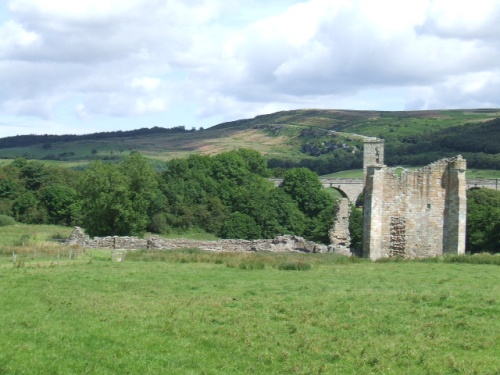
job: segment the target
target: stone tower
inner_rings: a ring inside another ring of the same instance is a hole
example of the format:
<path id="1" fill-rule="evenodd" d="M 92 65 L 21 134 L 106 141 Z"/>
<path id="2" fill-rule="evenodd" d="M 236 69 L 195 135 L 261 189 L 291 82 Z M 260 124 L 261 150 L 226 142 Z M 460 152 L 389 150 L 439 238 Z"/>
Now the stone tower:
<path id="1" fill-rule="evenodd" d="M 372 259 L 387 257 L 417 257 L 436 256 L 444 254 L 461 254 L 465 253 L 466 183 L 465 175 L 466 161 L 460 156 L 450 159 L 442 159 L 418 170 L 398 172 L 383 165 L 383 141 L 368 139 L 365 143 L 365 155 L 364 160 L 365 176 L 363 233 L 363 256 Z"/>
<path id="2" fill-rule="evenodd" d="M 384 140 L 376 138 L 365 138 L 364 142 L 363 167 L 366 175 L 366 170 L 368 166 L 384 166 Z"/>

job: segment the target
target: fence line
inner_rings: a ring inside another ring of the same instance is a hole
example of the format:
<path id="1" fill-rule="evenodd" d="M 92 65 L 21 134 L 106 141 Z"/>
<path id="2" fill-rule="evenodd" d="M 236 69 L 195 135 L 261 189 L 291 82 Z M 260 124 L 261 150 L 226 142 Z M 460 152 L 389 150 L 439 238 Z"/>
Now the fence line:
<path id="1" fill-rule="evenodd" d="M 75 247 L 59 246 L 55 248 L 46 249 L 33 247 L 27 248 L 23 247 L 15 248 L 10 247 L 8 250 L 0 248 L 0 268 L 13 267 L 19 268 L 26 267 L 34 267 L 57 266 L 78 263 L 92 262 L 96 256 L 101 260 L 108 260 L 123 261 L 125 258 L 125 252 L 108 250 L 85 249 L 81 247 Z"/>

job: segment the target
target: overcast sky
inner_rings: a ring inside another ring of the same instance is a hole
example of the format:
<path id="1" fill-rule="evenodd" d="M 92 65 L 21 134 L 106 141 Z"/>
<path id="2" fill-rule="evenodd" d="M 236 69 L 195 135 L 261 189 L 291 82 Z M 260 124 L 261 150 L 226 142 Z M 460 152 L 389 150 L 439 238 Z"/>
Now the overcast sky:
<path id="1" fill-rule="evenodd" d="M 289 109 L 308 108 L 398 110 L 500 107 L 500 0 L 492 0 L 119 0 L 8 0 L 0 2 L 0 137 L 22 134 L 75 134 L 158 126 L 208 127 L 223 122 Z"/>

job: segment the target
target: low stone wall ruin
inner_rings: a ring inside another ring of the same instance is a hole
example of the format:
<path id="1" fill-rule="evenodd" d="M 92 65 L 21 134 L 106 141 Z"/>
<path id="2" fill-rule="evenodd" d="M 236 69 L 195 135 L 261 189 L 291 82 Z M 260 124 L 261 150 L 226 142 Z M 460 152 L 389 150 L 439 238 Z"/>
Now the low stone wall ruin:
<path id="1" fill-rule="evenodd" d="M 79 245 L 86 248 L 120 249 L 129 250 L 149 249 L 154 250 L 170 250 L 188 248 L 195 248 L 203 250 L 219 252 L 252 252 L 259 251 L 321 253 L 333 251 L 332 247 L 328 247 L 324 245 L 317 244 L 311 241 L 306 241 L 303 237 L 289 235 L 279 236 L 273 239 L 253 240 L 240 240 L 230 239 L 214 241 L 205 241 L 182 239 L 166 239 L 159 237 L 153 237 L 145 239 L 141 239 L 136 237 L 122 237 L 118 236 L 100 237 L 91 238 L 83 232 L 82 228 L 76 227 L 75 228 L 66 242 L 69 245 Z"/>

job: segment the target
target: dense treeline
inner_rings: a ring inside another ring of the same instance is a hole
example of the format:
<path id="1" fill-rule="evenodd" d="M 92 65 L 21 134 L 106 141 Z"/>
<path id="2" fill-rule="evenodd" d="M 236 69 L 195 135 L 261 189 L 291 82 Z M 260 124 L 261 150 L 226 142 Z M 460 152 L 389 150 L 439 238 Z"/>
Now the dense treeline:
<path id="1" fill-rule="evenodd" d="M 0 168 L 0 214 L 11 216 L 20 222 L 32 224 L 47 223 L 53 224 L 70 225 L 74 224 L 80 211 L 80 199 L 77 190 L 79 174 L 73 170 L 47 166 L 38 161 L 30 161 L 20 158 L 7 165 Z"/>
<path id="2" fill-rule="evenodd" d="M 98 140 L 114 138 L 135 137 L 147 135 L 182 133 L 187 133 L 197 131 L 193 129 L 187 130 L 183 125 L 171 128 L 154 127 L 152 128 L 143 128 L 135 130 L 125 131 L 120 131 L 102 132 L 80 135 L 22 135 L 0 138 L 0 148 L 23 147 L 31 146 L 41 144 L 48 145 L 59 142 L 66 142 L 88 140 Z"/>
<path id="3" fill-rule="evenodd" d="M 200 227 L 223 238 L 271 238 L 280 234 L 297 234 L 319 242 L 327 242 L 328 231 L 333 213 L 334 200 L 323 191 L 317 175 L 306 169 L 293 169 L 286 172 L 282 188 L 276 189 L 272 183 L 267 180 L 269 173 L 266 160 L 258 153 L 251 150 L 244 149 L 220 154 L 213 157 L 201 156 L 173 160 L 167 163 L 167 169 L 160 175 L 160 188 L 167 201 L 165 209 L 154 217 L 154 223 L 179 228 Z M 331 218 L 325 223 L 324 217 Z"/>
<path id="4" fill-rule="evenodd" d="M 78 172 L 46 166 L 39 162 L 19 159 L 0 169 L 0 214 L 11 216 L 19 221 L 29 223 L 47 223 L 83 226 L 90 235 L 142 235 L 146 231 L 157 233 L 167 233 L 174 229 L 200 228 L 223 238 L 271 238 L 281 234 L 298 234 L 312 240 L 326 243 L 328 239 L 328 230 L 332 221 L 334 204 L 333 198 L 322 189 L 317 175 L 307 169 L 291 169 L 285 173 L 283 187 L 277 188 L 267 180 L 269 173 L 266 160 L 255 150 L 241 149 L 213 156 L 192 156 L 186 159 L 175 159 L 163 164 L 159 173 L 142 154 L 133 153 L 119 163 L 92 162 L 84 172 Z"/>
<path id="5" fill-rule="evenodd" d="M 338 149 L 330 153 L 313 158 L 303 158 L 299 160 L 288 159 L 270 158 L 269 161 L 269 168 L 271 168 L 274 176 L 279 177 L 287 170 L 291 168 L 307 168 L 313 171 L 319 175 L 323 175 L 340 171 L 354 169 L 360 169 L 363 165 L 363 157 L 361 152 L 355 153 L 346 152 L 345 150 Z"/>
<path id="6" fill-rule="evenodd" d="M 392 139 L 386 143 L 386 162 L 391 165 L 422 165 L 427 164 L 444 157 L 461 154 L 466 158 L 469 167 L 483 169 L 500 169 L 500 129 L 500 119 L 496 119 L 478 124 L 469 124 L 451 127 L 433 132 L 429 132 L 397 139 Z"/>
<path id="7" fill-rule="evenodd" d="M 267 178 L 270 173 L 266 160 L 256 150 L 241 149 L 212 156 L 196 156 L 153 164 L 139 153 L 132 153 L 119 163 L 92 162 L 85 171 L 74 171 L 20 158 L 0 168 L 0 218 L 12 217 L 19 222 L 37 224 L 81 225 L 91 235 L 142 235 L 147 231 L 162 234 L 175 230 L 198 228 L 223 238 L 241 238 L 246 239 L 269 238 L 284 234 L 297 234 L 317 242 L 328 243 L 328 233 L 334 216 L 334 200 L 322 187 L 317 174 L 306 168 L 294 168 L 283 171 L 283 184 L 277 189 Z M 500 191 L 481 189 L 468 191 L 467 252 L 500 252 Z M 350 223 L 355 251 L 359 254 L 362 238 L 362 212 L 354 208 Z"/>

